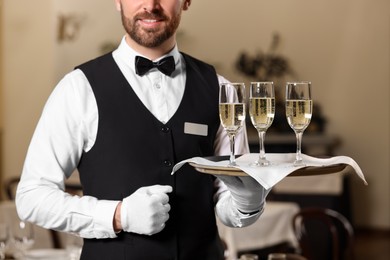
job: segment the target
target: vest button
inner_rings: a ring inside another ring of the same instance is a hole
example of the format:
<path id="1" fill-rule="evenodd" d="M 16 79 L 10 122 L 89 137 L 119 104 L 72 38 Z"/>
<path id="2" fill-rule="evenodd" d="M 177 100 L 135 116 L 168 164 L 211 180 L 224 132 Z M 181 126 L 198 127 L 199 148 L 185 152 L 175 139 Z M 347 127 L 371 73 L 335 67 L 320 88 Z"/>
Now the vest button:
<path id="1" fill-rule="evenodd" d="M 166 126 L 162 126 L 161 129 L 162 132 L 167 133 L 170 131 L 170 128 Z"/>
<path id="2" fill-rule="evenodd" d="M 169 160 L 165 160 L 164 163 L 165 166 L 168 167 L 172 166 L 172 162 Z"/>

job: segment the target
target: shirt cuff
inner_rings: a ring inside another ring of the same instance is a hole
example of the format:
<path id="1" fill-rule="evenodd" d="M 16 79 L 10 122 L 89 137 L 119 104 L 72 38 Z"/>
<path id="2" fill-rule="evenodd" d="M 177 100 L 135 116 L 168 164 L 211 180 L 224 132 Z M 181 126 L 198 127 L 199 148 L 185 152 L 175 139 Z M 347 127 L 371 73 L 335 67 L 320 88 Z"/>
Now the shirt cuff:
<path id="1" fill-rule="evenodd" d="M 96 238 L 113 238 L 117 237 L 117 235 L 114 230 L 113 226 L 113 222 L 115 211 L 117 206 L 120 201 L 99 200 L 96 206 L 95 211 L 93 216 L 94 226 L 94 233 Z"/>

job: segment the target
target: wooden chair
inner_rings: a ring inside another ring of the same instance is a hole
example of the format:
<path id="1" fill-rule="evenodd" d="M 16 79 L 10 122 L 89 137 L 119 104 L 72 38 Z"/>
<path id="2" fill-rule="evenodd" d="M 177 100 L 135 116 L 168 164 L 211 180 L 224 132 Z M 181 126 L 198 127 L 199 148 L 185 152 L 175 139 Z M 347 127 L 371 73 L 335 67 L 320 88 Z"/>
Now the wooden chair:
<path id="1" fill-rule="evenodd" d="M 5 181 L 4 182 L 4 189 L 6 194 L 5 194 L 7 199 L 9 200 L 13 200 L 15 199 L 16 189 L 20 179 L 19 177 L 14 177 L 9 179 Z"/>
<path id="2" fill-rule="evenodd" d="M 4 189 L 8 200 L 15 200 L 16 190 L 18 184 L 20 180 L 20 178 L 18 177 L 14 177 L 9 179 L 4 182 Z M 64 248 L 63 244 L 61 240 L 60 232 L 53 230 L 49 229 L 52 241 L 53 247 L 56 248 Z M 82 187 L 80 184 L 66 183 L 65 186 L 65 191 L 68 192 L 73 195 L 82 195 Z"/>
<path id="3" fill-rule="evenodd" d="M 309 259 L 322 260 L 349 260 L 353 259 L 354 230 L 351 224 L 343 215 L 336 211 L 324 208 L 302 208 L 299 212 L 295 214 L 292 220 L 293 229 L 301 250 L 300 254 Z"/>

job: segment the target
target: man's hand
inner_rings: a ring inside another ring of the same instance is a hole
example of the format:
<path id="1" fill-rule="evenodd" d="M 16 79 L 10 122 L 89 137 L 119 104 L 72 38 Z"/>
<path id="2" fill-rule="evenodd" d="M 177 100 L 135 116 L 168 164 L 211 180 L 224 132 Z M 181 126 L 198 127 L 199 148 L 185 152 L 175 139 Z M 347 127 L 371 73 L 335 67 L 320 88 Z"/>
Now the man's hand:
<path id="1" fill-rule="evenodd" d="M 142 187 L 129 196 L 124 199 L 118 206 L 115 214 L 114 227 L 117 231 L 121 229 L 127 232 L 131 232 L 140 234 L 151 235 L 160 232 L 165 227 L 165 223 L 169 218 L 169 213 L 170 209 L 168 193 L 172 192 L 172 187 L 167 185 L 153 185 L 155 186 Z M 118 216 L 120 219 L 121 228 L 118 224 Z"/>
<path id="2" fill-rule="evenodd" d="M 239 176 L 231 176 L 219 175 L 215 177 L 218 177 L 226 185 L 231 194 L 233 204 L 240 212 L 245 213 L 253 213 L 257 212 L 262 209 L 266 197 L 271 189 L 267 190 L 254 179 L 249 176 L 237 177 Z"/>

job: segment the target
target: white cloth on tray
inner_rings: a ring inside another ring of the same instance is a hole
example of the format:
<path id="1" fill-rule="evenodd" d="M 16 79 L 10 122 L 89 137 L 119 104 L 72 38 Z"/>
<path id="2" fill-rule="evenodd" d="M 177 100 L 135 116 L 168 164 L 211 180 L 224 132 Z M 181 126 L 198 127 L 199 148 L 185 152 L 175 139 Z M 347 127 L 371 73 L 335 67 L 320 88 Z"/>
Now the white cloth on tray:
<path id="1" fill-rule="evenodd" d="M 361 179 L 367 185 L 365 178 L 361 169 L 357 163 L 351 158 L 347 156 L 338 156 L 326 158 L 318 158 L 302 154 L 302 156 L 305 166 L 294 166 L 293 164 L 296 154 L 294 153 L 269 153 L 266 155 L 267 159 L 271 162 L 271 166 L 261 167 L 254 167 L 249 165 L 258 159 L 258 153 L 251 153 L 249 154 L 244 154 L 236 159 L 237 166 L 231 166 L 241 170 L 255 179 L 266 189 L 272 188 L 276 184 L 291 173 L 299 169 L 309 166 L 319 167 L 343 164 L 350 165 Z M 182 161 L 176 164 L 173 169 L 172 174 L 179 170 L 185 163 L 193 163 L 206 166 L 216 166 L 223 167 L 228 165 L 228 160 L 225 160 L 216 162 L 200 157 L 194 157 Z"/>

